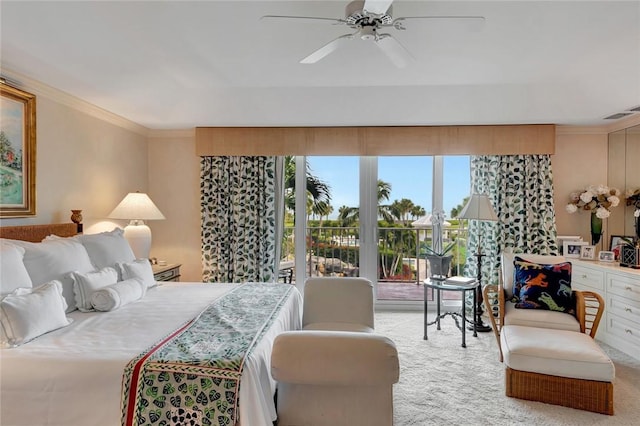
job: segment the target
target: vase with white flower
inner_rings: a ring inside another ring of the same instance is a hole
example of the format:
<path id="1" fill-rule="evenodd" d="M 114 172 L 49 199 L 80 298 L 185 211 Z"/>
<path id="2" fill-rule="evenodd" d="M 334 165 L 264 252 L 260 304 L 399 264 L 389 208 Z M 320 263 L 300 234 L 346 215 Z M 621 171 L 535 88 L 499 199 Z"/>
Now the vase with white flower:
<path id="1" fill-rule="evenodd" d="M 640 242 L 640 188 L 633 190 L 627 190 L 626 195 L 626 205 L 635 207 L 633 212 L 635 228 L 636 237 Z"/>
<path id="2" fill-rule="evenodd" d="M 575 192 L 570 195 L 570 201 L 566 207 L 567 213 L 574 213 L 580 210 L 589 211 L 591 214 L 591 230 L 592 244 L 595 245 L 600 241 L 602 234 L 602 220 L 608 218 L 611 213 L 611 208 L 618 206 L 620 199 L 620 191 L 616 188 L 611 188 L 605 185 L 599 185 L 597 186 L 589 186 L 580 192 Z"/>

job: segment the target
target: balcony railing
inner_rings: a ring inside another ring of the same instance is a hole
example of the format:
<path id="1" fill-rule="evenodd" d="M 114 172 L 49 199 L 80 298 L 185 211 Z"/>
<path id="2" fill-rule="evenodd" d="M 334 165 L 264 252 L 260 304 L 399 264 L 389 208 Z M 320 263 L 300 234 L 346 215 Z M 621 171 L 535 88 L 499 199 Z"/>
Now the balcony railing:
<path id="1" fill-rule="evenodd" d="M 431 229 L 421 229 L 409 227 L 378 227 L 378 248 L 377 265 L 378 299 L 405 300 L 423 300 L 422 286 L 416 285 L 429 276 L 429 266 L 425 256 L 427 252 L 425 247 L 431 246 Z M 360 244 L 358 227 L 307 227 L 305 267 L 307 276 L 359 276 L 360 258 L 359 248 Z M 457 243 L 452 251 L 453 259 L 452 265 L 453 274 L 460 275 L 464 265 L 466 241 L 466 230 L 452 227 L 443 229 L 445 244 L 452 241 Z M 285 227 L 282 252 L 284 259 L 290 261 L 294 258 L 293 227 Z"/>

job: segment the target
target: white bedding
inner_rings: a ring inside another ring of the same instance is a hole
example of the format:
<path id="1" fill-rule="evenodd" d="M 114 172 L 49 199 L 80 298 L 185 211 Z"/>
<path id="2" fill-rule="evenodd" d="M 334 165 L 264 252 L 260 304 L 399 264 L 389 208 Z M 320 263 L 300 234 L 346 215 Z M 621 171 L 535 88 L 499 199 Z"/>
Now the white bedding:
<path id="1" fill-rule="evenodd" d="M 213 300 L 231 289 L 232 284 L 164 283 L 160 286 L 150 289 L 142 299 L 111 312 L 99 313 L 83 313 L 76 311 L 68 315 L 75 320 L 71 325 L 40 337 L 18 348 L 5 349 L 0 352 L 0 424 L 4 426 L 25 425 L 108 426 L 121 424 L 121 385 L 123 370 L 130 360 L 164 336 L 195 316 Z M 270 374 L 270 356 L 273 339 L 280 331 L 300 329 L 302 302 L 300 294 L 296 291 L 287 302 L 278 318 L 247 359 L 242 375 L 239 395 L 240 421 L 243 426 L 271 426 L 276 417 L 274 401 L 275 384 Z"/>

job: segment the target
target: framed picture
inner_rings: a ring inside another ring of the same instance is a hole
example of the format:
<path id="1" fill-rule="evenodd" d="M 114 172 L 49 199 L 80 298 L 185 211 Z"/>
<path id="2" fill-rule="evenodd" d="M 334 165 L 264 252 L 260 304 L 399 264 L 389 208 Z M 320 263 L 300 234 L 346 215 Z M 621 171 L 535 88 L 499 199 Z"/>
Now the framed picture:
<path id="1" fill-rule="evenodd" d="M 581 248 L 589 244 L 585 241 L 565 241 L 563 244 L 563 255 L 568 258 L 580 258 L 581 254 Z"/>
<path id="2" fill-rule="evenodd" d="M 563 255 L 564 251 L 564 242 L 567 241 L 582 241 L 582 237 L 578 236 L 557 236 L 557 243 L 560 256 L 561 255 Z"/>
<path id="3" fill-rule="evenodd" d="M 610 246 L 609 251 L 613 252 L 615 259 L 619 259 L 620 253 L 620 247 L 623 245 L 633 241 L 634 237 L 633 236 L 611 235 L 610 240 Z"/>
<path id="4" fill-rule="evenodd" d="M 598 256 L 598 260 L 601 262 L 614 262 L 615 258 L 615 253 L 612 251 L 600 251 Z"/>
<path id="5" fill-rule="evenodd" d="M 595 245 L 585 245 L 580 247 L 580 259 L 587 260 L 595 260 L 596 256 L 596 250 Z"/>
<path id="6" fill-rule="evenodd" d="M 35 188 L 36 144 L 36 106 L 35 95 L 23 91 L 10 86 L 0 81 L 0 217 L 15 217 L 34 216 L 36 212 Z"/>

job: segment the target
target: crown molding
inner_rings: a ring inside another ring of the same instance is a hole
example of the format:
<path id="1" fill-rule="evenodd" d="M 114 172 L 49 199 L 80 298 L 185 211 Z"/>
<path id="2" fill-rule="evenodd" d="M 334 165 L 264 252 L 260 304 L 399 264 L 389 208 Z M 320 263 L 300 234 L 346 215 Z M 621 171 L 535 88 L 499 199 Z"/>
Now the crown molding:
<path id="1" fill-rule="evenodd" d="M 2 68 L 2 76 L 7 79 L 7 84 L 34 94 L 37 96 L 42 96 L 56 102 L 74 109 L 91 116 L 146 137 L 149 133 L 149 129 L 141 125 L 127 119 L 67 93 L 26 76 L 20 73 Z"/>
<path id="2" fill-rule="evenodd" d="M 635 126 L 640 124 L 640 114 L 636 113 L 618 121 L 614 124 L 609 125 L 607 128 L 609 133 Z"/>

